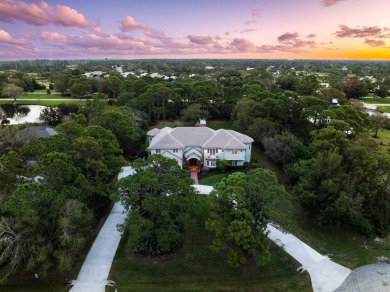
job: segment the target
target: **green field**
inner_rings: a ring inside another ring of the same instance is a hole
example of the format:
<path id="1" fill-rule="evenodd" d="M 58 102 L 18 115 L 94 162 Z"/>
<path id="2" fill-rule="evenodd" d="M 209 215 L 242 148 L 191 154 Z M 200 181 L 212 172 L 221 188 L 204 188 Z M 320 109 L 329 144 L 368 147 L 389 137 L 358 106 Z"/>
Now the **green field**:
<path id="1" fill-rule="evenodd" d="M 390 104 L 390 98 L 362 98 L 361 101 L 365 102 L 363 103 L 374 104 Z"/>
<path id="2" fill-rule="evenodd" d="M 377 109 L 379 112 L 384 113 L 390 113 L 390 106 L 378 106 Z"/>
<path id="3" fill-rule="evenodd" d="M 225 173 L 215 172 L 217 173 L 212 172 L 205 175 L 199 180 L 199 184 L 206 185 L 214 186 L 214 187 L 218 185 L 221 180 L 225 177 L 226 177 L 231 173 Z"/>
<path id="4" fill-rule="evenodd" d="M 52 106 L 58 106 L 58 105 L 63 103 L 67 104 L 71 104 L 74 103 L 80 106 L 82 106 L 86 104 L 86 101 L 80 101 L 76 99 L 72 100 L 53 100 L 55 101 L 47 100 L 17 100 L 17 104 L 20 105 L 33 105 Z M 5 101 L 0 99 L 0 105 L 7 104 L 13 104 L 13 101 Z"/>

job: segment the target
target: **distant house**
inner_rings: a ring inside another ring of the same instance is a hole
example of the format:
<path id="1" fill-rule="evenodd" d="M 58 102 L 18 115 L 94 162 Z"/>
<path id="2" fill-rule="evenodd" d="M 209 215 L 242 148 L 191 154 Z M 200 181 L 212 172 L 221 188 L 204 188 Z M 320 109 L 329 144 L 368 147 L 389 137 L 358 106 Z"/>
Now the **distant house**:
<path id="1" fill-rule="evenodd" d="M 57 134 L 57 132 L 54 128 L 45 126 L 31 126 L 23 129 L 18 132 L 19 136 L 24 139 L 37 139 L 43 137 L 48 137 L 53 136 Z"/>
<path id="2" fill-rule="evenodd" d="M 167 157 L 175 159 L 181 167 L 186 167 L 195 168 L 199 171 L 201 166 L 206 166 L 210 168 L 215 168 L 218 160 L 228 160 L 228 165 L 235 166 L 239 166 L 251 161 L 251 152 L 252 144 L 254 140 L 250 137 L 232 130 L 226 130 L 222 129 L 216 130 L 204 126 L 202 127 L 181 127 L 173 128 L 167 127 L 160 129 L 152 129 L 147 134 L 150 144 L 147 149 L 150 154 L 161 154 Z"/>

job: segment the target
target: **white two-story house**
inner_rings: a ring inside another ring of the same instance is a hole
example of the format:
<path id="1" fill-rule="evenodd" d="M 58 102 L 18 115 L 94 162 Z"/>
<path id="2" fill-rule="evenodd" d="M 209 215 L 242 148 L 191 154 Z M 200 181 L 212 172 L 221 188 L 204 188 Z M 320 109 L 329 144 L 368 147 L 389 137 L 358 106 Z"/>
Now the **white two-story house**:
<path id="1" fill-rule="evenodd" d="M 180 127 L 174 128 L 167 127 L 160 129 L 152 129 L 147 134 L 150 145 L 147 148 L 150 154 L 158 153 L 170 158 L 175 159 L 181 167 L 188 167 L 193 170 L 195 169 L 199 171 L 202 165 L 211 168 L 215 168 L 218 160 L 227 160 L 229 165 L 236 166 L 241 166 L 246 162 L 250 162 L 251 158 L 251 152 L 252 144 L 254 140 L 250 137 L 232 130 L 223 130 L 225 129 L 214 130 L 207 127 Z"/>

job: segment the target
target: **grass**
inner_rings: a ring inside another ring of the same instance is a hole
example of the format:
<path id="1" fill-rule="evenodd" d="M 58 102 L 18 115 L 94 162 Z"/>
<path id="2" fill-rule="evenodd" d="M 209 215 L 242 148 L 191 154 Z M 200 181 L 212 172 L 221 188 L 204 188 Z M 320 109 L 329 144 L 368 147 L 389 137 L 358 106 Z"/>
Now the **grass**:
<path id="1" fill-rule="evenodd" d="M 197 224 L 193 224 L 188 230 L 187 238 L 181 249 L 176 252 L 173 259 L 166 261 L 159 259 L 142 259 L 134 255 L 127 247 L 125 237 L 121 242 L 116 254 L 111 271 L 111 278 L 116 282 L 117 286 L 108 288 L 108 291 L 156 291 L 264 291 L 311 291 L 311 284 L 307 273 L 300 274 L 295 271 L 300 266 L 281 249 L 271 244 L 272 260 L 263 267 L 248 266 L 244 267 L 230 267 L 225 264 L 223 256 L 212 253 L 208 247 L 212 239 L 212 235 L 204 228 L 204 214 L 197 214 L 196 219 Z M 200 204 L 207 204 L 207 197 L 202 197 Z"/>
<path id="2" fill-rule="evenodd" d="M 80 101 L 76 99 L 74 100 L 56 100 L 52 101 L 44 100 L 20 100 L 21 99 L 17 100 L 17 102 L 18 105 L 33 105 L 52 106 L 58 106 L 58 105 L 63 103 L 66 104 L 70 104 L 75 103 L 81 106 L 86 104 L 86 101 Z M 13 104 L 13 101 L 5 101 L 0 99 L 0 105 L 7 104 Z"/>
<path id="3" fill-rule="evenodd" d="M 390 113 L 390 106 L 378 106 L 377 109 L 379 112 L 384 113 Z"/>
<path id="4" fill-rule="evenodd" d="M 228 173 L 213 172 L 206 174 L 207 175 L 202 174 L 202 178 L 199 180 L 199 184 L 205 185 L 209 185 L 215 187 L 218 185 L 223 178 L 228 176 L 228 175 L 232 173 Z"/>
<path id="5" fill-rule="evenodd" d="M 390 98 L 362 98 L 361 100 L 365 103 L 372 104 L 390 104 Z"/>
<path id="6" fill-rule="evenodd" d="M 36 91 L 35 93 L 28 93 L 17 99 L 63 99 L 64 97 L 57 93 L 47 94 L 44 92 L 40 93 Z"/>

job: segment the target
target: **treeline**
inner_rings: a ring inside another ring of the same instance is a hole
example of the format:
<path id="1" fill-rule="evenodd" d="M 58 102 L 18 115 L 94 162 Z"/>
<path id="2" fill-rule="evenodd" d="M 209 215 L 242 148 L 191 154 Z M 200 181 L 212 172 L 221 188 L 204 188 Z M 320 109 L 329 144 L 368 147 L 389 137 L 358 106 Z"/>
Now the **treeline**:
<path id="1" fill-rule="evenodd" d="M 117 175 L 121 167 L 127 163 L 123 156 L 126 151 L 138 149 L 144 134 L 142 123 L 138 123 L 136 113 L 127 108 L 109 106 L 107 102 L 96 99 L 80 110 L 77 106 L 69 106 L 67 120 L 56 127 L 57 135 L 38 139 L 21 133 L 17 127 L 1 127 L 0 132 L 0 147 L 2 155 L 0 159 L 0 259 L 1 283 L 11 274 L 18 271 L 29 271 L 40 275 L 54 271 L 69 271 L 82 250 L 98 219 L 106 213 L 111 203 L 109 196 L 113 191 Z M 67 110 L 63 106 L 62 111 Z"/>

